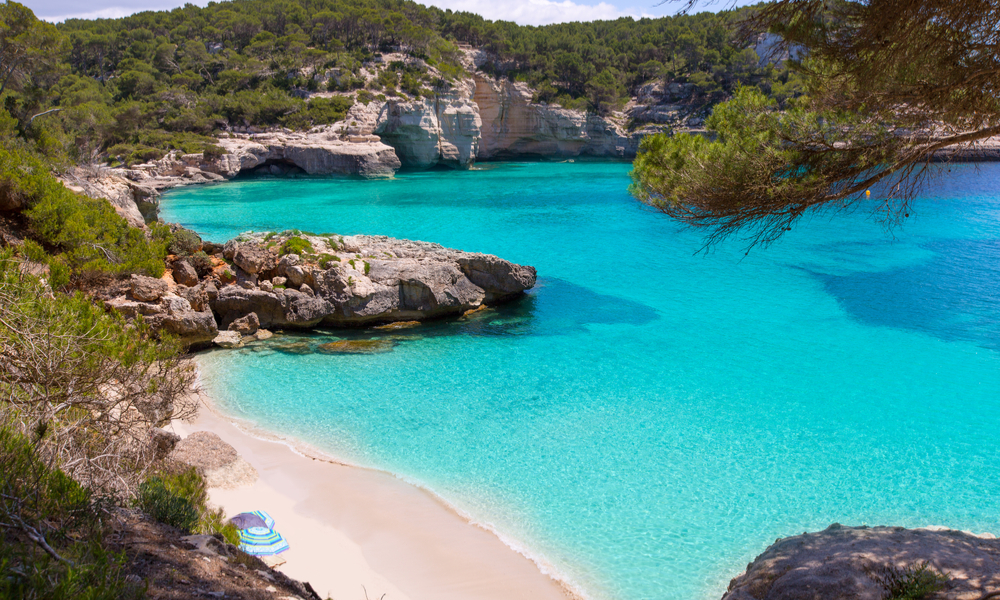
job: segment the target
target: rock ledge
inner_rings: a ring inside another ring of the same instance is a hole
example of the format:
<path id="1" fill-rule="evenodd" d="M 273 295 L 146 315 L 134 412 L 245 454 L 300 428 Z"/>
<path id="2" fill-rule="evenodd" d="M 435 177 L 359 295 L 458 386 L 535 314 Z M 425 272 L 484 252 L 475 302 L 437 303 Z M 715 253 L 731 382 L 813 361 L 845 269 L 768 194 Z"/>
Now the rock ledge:
<path id="1" fill-rule="evenodd" d="M 900 527 L 848 527 L 834 524 L 823 531 L 780 539 L 748 565 L 746 572 L 733 579 L 722 600 L 883 600 L 888 592 L 878 580 L 878 574 L 890 569 L 898 571 L 926 563 L 929 569 L 948 578 L 942 589 L 928 597 L 937 600 L 977 600 L 987 593 L 1000 590 L 1000 542 L 991 534 L 975 534 L 938 527 L 907 529 Z"/>

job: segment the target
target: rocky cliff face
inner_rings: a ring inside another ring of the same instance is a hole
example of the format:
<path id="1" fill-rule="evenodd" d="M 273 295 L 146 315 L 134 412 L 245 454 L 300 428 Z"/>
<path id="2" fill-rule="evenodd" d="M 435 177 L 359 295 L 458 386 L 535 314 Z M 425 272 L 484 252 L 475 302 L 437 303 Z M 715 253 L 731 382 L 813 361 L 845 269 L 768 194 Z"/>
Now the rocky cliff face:
<path id="1" fill-rule="evenodd" d="M 78 169 L 64 178 L 69 186 L 90 196 L 107 198 L 129 222 L 141 227 L 143 220 L 156 219 L 156 198 L 161 190 L 183 185 L 218 182 L 246 172 L 280 175 L 296 172 L 312 175 L 348 174 L 372 177 L 391 176 L 401 167 L 424 169 L 440 165 L 465 169 L 477 160 L 531 156 L 632 158 L 641 138 L 648 130 L 627 131 L 625 121 L 650 112 L 644 105 L 631 106 L 628 112 L 607 117 L 532 102 L 533 92 L 525 83 L 495 80 L 475 70 L 470 62 L 472 76 L 452 82 L 449 88 L 425 99 L 391 98 L 383 102 L 355 103 L 343 121 L 301 133 L 288 130 L 251 133 L 229 133 L 217 142 L 227 153 L 217 157 L 172 152 L 160 160 L 125 168 Z"/>
<path id="2" fill-rule="evenodd" d="M 372 131 L 395 150 L 403 166 L 418 168 L 428 168 L 439 164 L 457 168 L 467 168 L 478 157 L 482 123 L 478 108 L 473 99 L 473 86 L 469 80 L 456 82 L 454 87 L 431 98 L 413 101 L 389 100 L 383 114 Z"/>
<path id="3" fill-rule="evenodd" d="M 604 117 L 532 102 L 533 92 L 526 84 L 495 80 L 477 72 L 473 77 L 455 82 L 452 88 L 432 98 L 415 101 L 389 100 L 377 120 L 360 132 L 379 136 L 383 141 L 394 148 L 404 166 L 426 168 L 438 165 L 466 168 L 476 160 L 530 156 L 572 157 L 580 155 L 615 158 L 629 158 L 635 156 L 641 134 L 627 132 L 622 124 L 625 118 Z"/>
<path id="4" fill-rule="evenodd" d="M 523 155 L 572 157 L 581 155 L 618 158 L 630 158 L 634 156 L 641 136 L 629 133 L 614 119 L 572 110 L 532 102 L 533 92 L 525 83 L 507 81 L 498 81 L 477 73 L 474 77 L 474 101 L 479 110 L 482 126 L 482 134 L 478 159 L 502 158 Z"/>
<path id="5" fill-rule="evenodd" d="M 203 266 L 201 277 L 179 278 L 185 259 L 174 260 L 171 274 L 161 280 L 134 275 L 128 287 L 108 293 L 107 307 L 180 337 L 188 345 L 203 345 L 213 340 L 230 347 L 237 345 L 248 335 L 260 339 L 270 335 L 266 328 L 308 328 L 322 324 L 340 326 L 419 320 L 456 315 L 517 297 L 535 284 L 536 270 L 489 255 L 451 250 L 436 244 L 372 236 L 301 236 L 296 242 L 307 249 L 298 254 L 277 252 L 291 235 L 272 236 L 256 235 L 238 238 L 227 243 L 209 265 Z"/>
<path id="6" fill-rule="evenodd" d="M 392 175 L 400 166 L 400 162 L 392 148 L 375 138 L 367 138 L 354 141 L 343 139 L 331 127 L 306 133 L 283 132 L 260 134 L 251 137 L 235 137 L 219 139 L 219 145 L 226 150 L 227 154 L 208 164 L 206 169 L 230 179 L 242 171 L 250 171 L 269 163 L 279 168 L 295 167 L 310 175 L 351 174 L 366 176 L 381 176 Z"/>

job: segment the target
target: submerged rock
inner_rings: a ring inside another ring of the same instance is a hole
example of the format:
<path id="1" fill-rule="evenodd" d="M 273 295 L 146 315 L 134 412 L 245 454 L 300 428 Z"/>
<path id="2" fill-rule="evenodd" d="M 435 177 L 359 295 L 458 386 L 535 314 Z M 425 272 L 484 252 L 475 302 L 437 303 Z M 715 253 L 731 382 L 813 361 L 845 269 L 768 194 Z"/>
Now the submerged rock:
<path id="1" fill-rule="evenodd" d="M 270 345 L 270 348 L 276 351 L 288 354 L 302 355 L 314 353 L 313 352 L 312 348 L 308 342 L 302 341 L 296 342 L 288 342 Z"/>
<path id="2" fill-rule="evenodd" d="M 236 331 L 227 330 L 219 332 L 217 336 L 211 341 L 222 348 L 235 348 L 242 347 L 242 335 Z"/>
<path id="3" fill-rule="evenodd" d="M 377 326 L 373 329 L 380 330 L 385 330 L 392 331 L 412 328 L 421 325 L 421 321 L 401 321 Z"/>
<path id="4" fill-rule="evenodd" d="M 390 352 L 395 348 L 395 341 L 388 339 L 371 339 L 369 340 L 341 340 L 320 345 L 317 349 L 320 353 L 329 354 L 374 354 Z"/>

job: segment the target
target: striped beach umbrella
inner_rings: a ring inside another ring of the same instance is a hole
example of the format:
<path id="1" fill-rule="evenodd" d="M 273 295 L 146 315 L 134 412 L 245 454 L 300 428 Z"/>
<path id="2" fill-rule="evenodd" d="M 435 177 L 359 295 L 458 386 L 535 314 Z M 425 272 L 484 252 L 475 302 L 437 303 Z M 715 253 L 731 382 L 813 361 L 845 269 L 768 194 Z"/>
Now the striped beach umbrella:
<path id="1" fill-rule="evenodd" d="M 238 514 L 230 519 L 231 523 L 241 530 L 256 526 L 260 527 L 264 527 L 268 529 L 273 529 L 275 524 L 274 520 L 269 514 L 264 511 L 252 511 Z"/>
<path id="2" fill-rule="evenodd" d="M 273 529 L 275 525 L 274 519 L 266 512 L 262 510 L 258 510 L 256 511 L 251 511 L 250 515 L 251 514 L 256 516 L 263 520 L 265 526 L 269 529 Z"/>
<path id="3" fill-rule="evenodd" d="M 247 529 L 238 531 L 241 542 L 239 548 L 248 554 L 258 556 L 265 556 L 274 555 L 288 550 L 289 546 L 286 540 L 277 532 L 271 529 L 264 527 L 251 527 Z"/>

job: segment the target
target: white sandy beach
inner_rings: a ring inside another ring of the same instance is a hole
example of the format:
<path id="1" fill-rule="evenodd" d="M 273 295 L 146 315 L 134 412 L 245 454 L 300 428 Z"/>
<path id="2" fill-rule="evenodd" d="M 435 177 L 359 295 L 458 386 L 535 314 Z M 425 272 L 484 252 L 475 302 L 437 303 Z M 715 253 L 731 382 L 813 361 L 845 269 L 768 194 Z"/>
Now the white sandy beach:
<path id="1" fill-rule="evenodd" d="M 279 441 L 264 440 L 243 431 L 230 418 L 220 415 L 205 397 L 199 416 L 192 422 L 174 422 L 173 429 L 182 436 L 195 431 L 212 431 L 230 444 L 257 470 L 261 478 L 253 485 L 231 490 L 210 488 L 210 501 L 231 515 L 254 509 L 266 510 L 275 518 L 277 530 L 288 539 L 291 549 L 280 556 L 288 561 L 278 568 L 291 577 L 309 582 L 322 597 L 337 600 L 366 600 L 377 600 L 385 594 L 385 600 L 564 600 L 575 597 L 566 587 L 542 572 L 535 563 L 508 547 L 494 534 L 467 521 L 429 493 L 390 474 L 307 457 Z"/>

